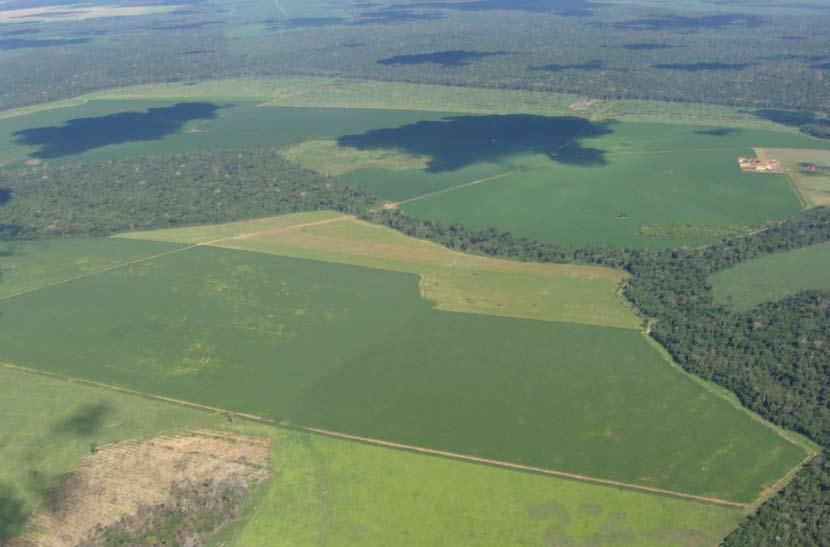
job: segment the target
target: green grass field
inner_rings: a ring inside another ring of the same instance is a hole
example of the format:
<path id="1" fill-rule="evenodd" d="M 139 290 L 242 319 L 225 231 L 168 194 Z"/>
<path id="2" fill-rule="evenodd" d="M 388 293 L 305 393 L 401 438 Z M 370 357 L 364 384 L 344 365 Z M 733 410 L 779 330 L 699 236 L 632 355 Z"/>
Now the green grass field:
<path id="1" fill-rule="evenodd" d="M 29 511 L 44 499 L 45 492 L 75 468 L 95 442 L 99 445 L 188 428 L 232 429 L 272 437 L 275 477 L 255 494 L 240 518 L 211 543 L 215 545 L 312 545 L 325 538 L 329 544 L 352 545 L 465 543 L 481 545 L 540 544 L 553 538 L 588 541 L 593 545 L 713 545 L 737 524 L 743 514 L 740 510 L 464 463 L 235 421 L 231 426 L 224 417 L 161 402 L 0 367 L 0 379 L 11 395 L 0 400 L 0 534 L 0 541 L 19 531 Z"/>
<path id="2" fill-rule="evenodd" d="M 737 311 L 745 311 L 765 302 L 774 301 L 803 290 L 818 289 L 830 290 L 830 243 L 822 243 L 791 251 L 769 255 L 746 262 L 715 274 L 711 278 L 715 300 Z"/>
<path id="3" fill-rule="evenodd" d="M 805 457 L 800 449 L 669 366 L 636 330 L 513 319 L 437 311 L 420 296 L 415 275 L 224 249 L 199 247 L 0 302 L 0 360 L 297 424 L 685 492 L 749 502 Z M 125 246 L 142 243 L 123 240 Z"/>
<path id="4" fill-rule="evenodd" d="M 281 470 L 264 495 L 226 539 L 226 544 L 242 546 L 369 545 L 572 545 L 703 546 L 714 545 L 741 519 L 741 511 L 685 501 L 436 458 L 305 434 L 278 431 L 275 441 L 277 451 L 273 468 Z"/>
<path id="5" fill-rule="evenodd" d="M 638 329 L 642 322 L 615 293 L 626 276 L 624 272 L 607 268 L 579 265 L 538 264 L 501 260 L 456 252 L 432 243 L 405 236 L 399 232 L 331 212 L 311 212 L 226 224 L 125 234 L 118 237 L 186 244 L 210 242 L 214 246 L 359 266 L 420 275 L 420 295 L 435 303 L 439 310 Z"/>
<path id="6" fill-rule="evenodd" d="M 778 159 L 782 164 L 793 183 L 805 206 L 811 207 L 818 206 L 830 206 L 830 150 L 824 150 L 789 148 L 769 148 L 756 150 L 758 157 Z M 810 165 L 814 167 L 809 171 L 805 168 Z"/>
<path id="7" fill-rule="evenodd" d="M 129 396 L 78 384 L 0 367 L 0 382 L 5 390 L 0 402 L 0 544 L 5 538 L 2 532 L 18 533 L 28 514 L 44 497 L 50 489 L 54 487 L 89 453 L 92 443 L 100 445 L 188 427 L 223 427 L 224 417 L 136 397 Z"/>

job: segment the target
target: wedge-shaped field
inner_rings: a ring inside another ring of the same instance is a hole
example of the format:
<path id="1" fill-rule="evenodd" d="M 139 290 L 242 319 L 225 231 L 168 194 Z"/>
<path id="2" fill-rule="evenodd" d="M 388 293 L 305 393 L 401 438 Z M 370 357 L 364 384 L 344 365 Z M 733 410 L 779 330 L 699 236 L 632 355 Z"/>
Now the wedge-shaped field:
<path id="1" fill-rule="evenodd" d="M 202 428 L 272 437 L 273 466 L 280 474 L 253 497 L 238 521 L 219 540 L 224 545 L 312 545 L 324 537 L 333 545 L 474 544 L 480 545 L 543 544 L 552 539 L 588 542 L 593 545 L 713 545 L 738 523 L 743 513 L 737 509 L 629 491 L 426 456 L 236 421 L 228 424 L 226 417 L 131 395 L 0 367 L 0 381 L 12 396 L 0 398 L 0 501 L 4 510 L 0 542 L 22 531 L 32 509 L 50 510 L 43 502 L 46 493 L 60 485 L 64 476 L 78 468 L 93 442 L 102 448 L 118 440 L 120 447 L 150 435 Z M 152 477 L 139 474 L 135 482 L 142 483 Z M 122 496 L 118 501 L 123 504 L 132 498 Z"/>
<path id="2" fill-rule="evenodd" d="M 278 431 L 275 439 L 276 453 L 274 467 L 283 470 L 257 505 L 256 511 L 234 533 L 235 544 L 241 547 L 318 545 L 324 542 L 329 545 L 588 545 L 597 547 L 616 545 L 698 547 L 716 545 L 743 517 L 740 510 L 472 464 L 294 432 Z"/>
<path id="3" fill-rule="evenodd" d="M 668 365 L 637 330 L 439 311 L 420 295 L 417 275 L 251 252 L 190 245 L 163 256 L 0 301 L 0 360 L 303 426 L 655 488 L 746 503 L 752 500 L 805 457 L 803 450 Z M 145 243 L 121 239 L 125 246 Z M 285 233 L 275 228 L 274 240 Z"/>
<path id="4" fill-rule="evenodd" d="M 614 293 L 627 274 L 609 268 L 578 265 L 537 264 L 495 259 L 456 252 L 432 243 L 405 236 L 396 231 L 332 212 L 313 212 L 220 225 L 126 234 L 125 238 L 184 244 L 208 244 L 219 247 L 245 250 L 416 274 L 421 277 L 420 290 L 424 297 L 435 302 L 438 309 L 492 315 L 630 328 L 639 328 L 640 320 Z"/>
<path id="5" fill-rule="evenodd" d="M 752 260 L 714 274 L 710 279 L 716 300 L 738 311 L 745 311 L 765 302 L 778 300 L 800 291 L 815 289 L 830 290 L 830 243 L 822 243 L 787 252 L 777 253 Z"/>

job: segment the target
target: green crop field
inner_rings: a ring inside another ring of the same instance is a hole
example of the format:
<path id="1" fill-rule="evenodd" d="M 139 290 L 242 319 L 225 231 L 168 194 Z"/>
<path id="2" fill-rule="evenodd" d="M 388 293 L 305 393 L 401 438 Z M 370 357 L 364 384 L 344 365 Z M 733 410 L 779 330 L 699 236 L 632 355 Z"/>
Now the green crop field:
<path id="1" fill-rule="evenodd" d="M 765 302 L 774 301 L 803 290 L 816 289 L 830 290 L 830 243 L 822 243 L 787 252 L 773 254 L 752 260 L 715 274 L 710 279 L 716 301 L 728 306 L 738 311 L 745 311 Z"/>
<path id="2" fill-rule="evenodd" d="M 20 167 L 25 162 L 61 162 L 228 148 L 267 147 L 283 149 L 286 156 L 312 169 L 341 176 L 348 182 L 366 188 L 415 216 L 459 222 L 474 228 L 496 226 L 520 236 L 571 245 L 606 245 L 655 248 L 703 244 L 793 215 L 801 206 L 785 175 L 740 174 L 736 156 L 753 154 L 753 148 L 830 148 L 825 142 L 792 132 L 712 125 L 612 121 L 575 112 L 565 116 L 462 114 L 408 110 L 266 106 L 252 100 L 229 100 L 216 96 L 202 100 L 94 100 L 83 104 L 0 119 L 0 163 Z"/>
<path id="3" fill-rule="evenodd" d="M 225 543 L 239 546 L 362 545 L 581 545 L 695 546 L 714 545 L 742 518 L 738 510 L 471 464 L 298 433 L 278 431 L 274 443 L 277 447 L 274 468 L 281 471 L 252 511 L 231 532 Z"/>
<path id="4" fill-rule="evenodd" d="M 11 394 L 0 401 L 0 517 L 0 534 L 19 531 L 31 509 L 43 500 L 46 492 L 76 467 L 93 443 L 99 445 L 187 428 L 238 429 L 247 433 L 272 436 L 275 477 L 248 504 L 241 519 L 214 541 L 222 545 L 307 545 L 327 536 L 335 544 L 434 544 L 443 542 L 500 545 L 507 543 L 542 543 L 552 537 L 588 541 L 595 545 L 714 544 L 739 522 L 742 514 L 740 510 L 470 464 L 236 421 L 230 426 L 222 416 L 116 392 L 0 367 L 0 379 Z"/>
<path id="5" fill-rule="evenodd" d="M 115 240 L 103 238 L 91 238 L 87 239 L 0 242 L 0 299 L 77 277 L 87 275 L 118 265 L 177 249 L 180 245 L 151 242 L 139 242 L 135 245 L 125 245 Z"/>
<path id="6" fill-rule="evenodd" d="M 422 296 L 434 302 L 438 309 L 501 316 L 638 329 L 642 321 L 615 295 L 619 285 L 627 277 L 624 272 L 607 268 L 580 265 L 536 264 L 495 259 L 456 252 L 435 244 L 402 235 L 394 230 L 360 221 L 340 214 L 323 211 L 288 215 L 227 224 L 123 234 L 124 238 L 188 244 L 209 243 L 214 246 L 418 274 L 421 278 L 419 285 Z"/>
<path id="7" fill-rule="evenodd" d="M 636 330 L 442 312 L 420 297 L 416 275 L 202 246 L 0 301 L 0 360 L 302 425 L 690 493 L 749 502 L 804 458 L 804 451 L 668 365 Z M 123 240 L 125 247 L 143 243 Z"/>

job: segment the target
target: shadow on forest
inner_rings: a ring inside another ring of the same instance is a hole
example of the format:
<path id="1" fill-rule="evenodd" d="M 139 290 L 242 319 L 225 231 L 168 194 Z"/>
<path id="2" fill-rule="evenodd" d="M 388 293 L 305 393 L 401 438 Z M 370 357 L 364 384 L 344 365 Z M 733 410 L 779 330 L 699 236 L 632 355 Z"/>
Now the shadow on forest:
<path id="1" fill-rule="evenodd" d="M 740 71 L 754 65 L 750 63 L 736 63 L 732 64 L 728 63 L 712 62 L 700 62 L 698 63 L 666 63 L 653 65 L 654 68 L 662 70 L 676 70 L 690 72 L 715 71 Z"/>
<path id="2" fill-rule="evenodd" d="M 701 130 L 695 130 L 694 134 L 707 136 L 720 137 L 732 135 L 741 131 L 739 129 L 731 128 L 711 128 L 713 129 Z"/>
<path id="3" fill-rule="evenodd" d="M 0 206 L 1 206 L 7 203 L 11 200 L 12 194 L 11 190 L 4 188 L 0 188 Z"/>
<path id="4" fill-rule="evenodd" d="M 378 60 L 378 64 L 390 66 L 391 65 L 435 64 L 447 67 L 467 66 L 471 61 L 494 56 L 508 55 L 511 53 L 505 51 L 483 52 L 463 50 L 449 50 L 430 53 L 406 55 L 395 56 Z"/>
<path id="5" fill-rule="evenodd" d="M 343 136 L 337 141 L 341 146 L 364 150 L 402 150 L 415 155 L 430 156 L 430 160 L 427 171 L 442 172 L 455 170 L 480 162 L 497 162 L 519 154 L 544 154 L 554 161 L 565 164 L 583 166 L 599 166 L 607 164 L 603 150 L 583 147 L 579 141 L 612 133 L 607 122 L 599 123 L 576 117 L 549 117 L 529 115 L 492 115 L 488 116 L 463 116 L 449 117 L 439 121 L 424 121 L 395 128 L 372 130 L 362 134 Z"/>
<path id="6" fill-rule="evenodd" d="M 35 39 L 13 38 L 8 39 L 0 39 L 0 50 L 9 50 L 31 48 L 41 48 L 57 46 L 64 46 L 82 44 L 92 41 L 88 38 L 54 39 Z"/>
<path id="7" fill-rule="evenodd" d="M 593 15 L 592 9 L 602 7 L 606 4 L 589 0 L 470 0 L 472 1 L 424 2 L 402 4 L 396 7 L 403 9 L 443 9 L 476 12 L 480 11 L 503 10 L 521 11 L 533 13 L 553 13 L 565 16 L 589 16 Z"/>
<path id="8" fill-rule="evenodd" d="M 18 497 L 10 486 L 0 483 L 0 545 L 4 544 L 4 542 L 16 536 L 22 531 L 27 519 L 22 499 Z"/>
<path id="9" fill-rule="evenodd" d="M 530 70 L 536 71 L 555 72 L 561 72 L 567 70 L 596 71 L 606 69 L 606 63 L 601 60 L 592 60 L 583 63 L 575 64 L 551 64 L 540 66 L 530 66 Z"/>
<path id="10" fill-rule="evenodd" d="M 618 49 L 625 49 L 631 51 L 648 51 L 663 50 L 681 47 L 683 46 L 665 43 L 631 43 L 627 44 L 623 44 L 618 46 L 611 46 Z"/>
<path id="11" fill-rule="evenodd" d="M 726 13 L 716 15 L 694 16 L 669 15 L 643 18 L 615 23 L 611 26 L 621 29 L 632 30 L 664 31 L 679 30 L 717 30 L 730 27 L 736 27 L 755 28 L 764 24 L 765 19 L 755 15 L 736 13 Z"/>
<path id="12" fill-rule="evenodd" d="M 822 63 L 816 64 L 811 65 L 811 68 L 821 70 L 830 70 L 830 62 L 826 63 Z"/>
<path id="13" fill-rule="evenodd" d="M 166 136 L 180 131 L 185 124 L 196 119 L 207 120 L 216 118 L 216 111 L 221 107 L 213 103 L 180 103 L 169 107 L 151 108 L 144 112 L 124 112 L 98 117 L 72 119 L 59 126 L 42 127 L 22 130 L 14 133 L 16 144 L 41 147 L 29 155 L 36 158 L 48 159 L 80 154 L 99 147 L 130 142 L 159 140 Z"/>
<path id="14" fill-rule="evenodd" d="M 803 125 L 815 122 L 816 118 L 815 114 L 811 112 L 771 109 L 759 109 L 751 112 L 753 115 L 766 120 L 792 127 L 799 127 Z"/>
<path id="15" fill-rule="evenodd" d="M 100 403 L 83 406 L 67 418 L 55 424 L 52 428 L 52 434 L 64 434 L 76 436 L 89 436 L 95 434 L 101 427 L 105 419 L 113 410 L 111 406 Z"/>

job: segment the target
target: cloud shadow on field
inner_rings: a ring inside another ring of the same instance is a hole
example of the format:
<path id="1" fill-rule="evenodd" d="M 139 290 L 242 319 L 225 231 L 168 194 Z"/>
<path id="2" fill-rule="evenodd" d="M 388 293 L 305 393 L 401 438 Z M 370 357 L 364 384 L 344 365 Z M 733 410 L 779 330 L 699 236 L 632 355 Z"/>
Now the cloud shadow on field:
<path id="1" fill-rule="evenodd" d="M 792 127 L 798 127 L 807 124 L 812 123 L 816 121 L 816 116 L 812 112 L 808 112 L 774 109 L 759 109 L 751 112 L 754 116 L 776 123 Z"/>
<path id="2" fill-rule="evenodd" d="M 611 24 L 615 28 L 627 30 L 662 31 L 673 31 L 717 30 L 734 27 L 756 28 L 764 24 L 767 20 L 762 17 L 750 14 L 736 13 L 722 13 L 724 14 L 693 16 L 671 15 L 648 17 Z"/>
<path id="3" fill-rule="evenodd" d="M 698 63 L 667 63 L 654 65 L 654 68 L 662 70 L 676 70 L 688 72 L 717 71 L 740 71 L 754 65 L 750 63 L 736 63 L 732 64 L 728 63 L 712 62 L 700 62 Z"/>
<path id="4" fill-rule="evenodd" d="M 89 38 L 52 39 L 35 39 L 13 38 L 7 39 L 0 39 L 0 50 L 10 50 L 32 48 L 40 48 L 75 45 L 87 43 L 91 41 Z"/>
<path id="5" fill-rule="evenodd" d="M 436 64 L 446 67 L 456 67 L 469 65 L 471 61 L 482 59 L 493 56 L 509 55 L 511 53 L 503 51 L 483 52 L 463 50 L 449 50 L 422 54 L 402 55 L 385 58 L 377 61 L 378 64 L 389 66 L 400 65 L 431 64 Z"/>
<path id="6" fill-rule="evenodd" d="M 96 433 L 101 427 L 105 419 L 113 410 L 111 406 L 100 403 L 83 406 L 75 411 L 73 414 L 57 423 L 52 428 L 53 434 L 64 434 L 87 437 Z"/>
<path id="7" fill-rule="evenodd" d="M 536 71 L 555 72 L 561 72 L 566 70 L 597 71 L 606 69 L 606 63 L 601 60 L 592 60 L 586 62 L 575 64 L 551 64 L 539 66 L 530 66 L 530 70 Z"/>
<path id="8" fill-rule="evenodd" d="M 713 129 L 699 130 L 695 130 L 694 134 L 707 136 L 718 137 L 722 137 L 731 135 L 740 132 L 740 129 L 730 128 L 711 128 Z"/>
<path id="9" fill-rule="evenodd" d="M 4 542 L 18 535 L 23 530 L 27 517 L 22 499 L 17 496 L 12 488 L 6 484 L 0 483 L 0 545 L 4 544 Z"/>
<path id="10" fill-rule="evenodd" d="M 30 154 L 31 158 L 50 159 L 80 154 L 99 147 L 134 142 L 160 140 L 166 136 L 178 132 L 190 121 L 216 119 L 216 113 L 221 107 L 212 103 L 193 102 L 181 103 L 168 107 L 150 108 L 145 112 L 123 112 L 104 116 L 72 119 L 59 126 L 50 126 L 21 130 L 14 133 L 15 140 L 18 145 L 40 147 L 37 151 Z"/>
<path id="11" fill-rule="evenodd" d="M 372 130 L 362 134 L 344 136 L 338 139 L 339 145 L 360 150 L 397 150 L 431 158 L 427 169 L 430 173 L 452 171 L 480 162 L 499 162 L 519 154 L 545 154 L 553 161 L 564 164 L 583 166 L 599 166 L 607 164 L 603 150 L 581 146 L 581 140 L 602 136 L 612 132 L 607 123 L 599 123 L 578 117 L 548 117 L 521 114 L 517 115 L 458 116 L 445 118 L 439 121 L 424 121 L 395 128 Z"/>

